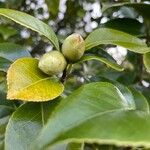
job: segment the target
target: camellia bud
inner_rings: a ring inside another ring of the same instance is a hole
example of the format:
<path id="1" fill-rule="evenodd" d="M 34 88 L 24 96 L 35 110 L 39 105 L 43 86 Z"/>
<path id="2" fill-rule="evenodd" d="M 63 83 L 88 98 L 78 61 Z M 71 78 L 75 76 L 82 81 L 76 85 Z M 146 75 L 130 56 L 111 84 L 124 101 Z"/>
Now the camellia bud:
<path id="1" fill-rule="evenodd" d="M 65 68 L 67 64 L 67 63 L 62 53 L 58 51 L 53 51 L 49 52 L 43 55 L 40 60 L 38 66 L 43 72 L 49 75 L 55 75 L 60 73 L 63 72 L 63 71 Z"/>
<path id="2" fill-rule="evenodd" d="M 63 44 L 62 47 L 62 52 L 63 54 L 69 62 L 75 62 L 80 59 L 83 55 L 85 50 L 85 43 L 82 37 L 80 37 L 82 36 L 76 33 L 75 33 L 69 36 L 65 39 Z"/>

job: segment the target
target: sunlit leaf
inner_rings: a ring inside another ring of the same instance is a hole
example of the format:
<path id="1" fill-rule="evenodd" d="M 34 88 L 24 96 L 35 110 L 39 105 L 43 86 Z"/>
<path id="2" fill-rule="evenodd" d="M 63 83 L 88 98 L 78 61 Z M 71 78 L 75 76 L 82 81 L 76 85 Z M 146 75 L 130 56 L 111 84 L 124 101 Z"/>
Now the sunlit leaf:
<path id="1" fill-rule="evenodd" d="M 85 85 L 80 88 L 72 94 L 66 98 L 65 102 L 61 102 L 56 111 L 54 111 L 48 122 L 34 143 L 34 149 L 42 149 L 47 146 L 52 146 L 59 142 L 86 142 L 104 144 L 113 144 L 121 146 L 139 146 L 150 147 L 150 127 L 150 116 L 147 112 L 135 107 L 135 103 L 132 99 L 128 99 L 122 94 L 120 90 L 111 84 L 102 82 L 100 83 L 93 83 Z"/>
<path id="2" fill-rule="evenodd" d="M 150 48 L 147 47 L 146 43 L 139 39 L 129 34 L 125 33 L 121 31 L 116 30 L 107 28 L 101 28 L 97 29 L 91 33 L 89 35 L 86 39 L 85 41 L 86 43 L 86 50 L 87 50 L 93 47 L 97 46 L 101 44 L 107 44 L 118 45 L 126 48 L 131 51 L 138 53 L 145 53 L 150 51 Z"/>
<path id="3" fill-rule="evenodd" d="M 63 91 L 64 87 L 62 83 L 55 78 L 47 76 L 47 75 L 40 71 L 40 70 L 38 67 L 38 61 L 37 59 L 29 58 L 20 58 L 11 65 L 7 73 L 7 79 L 8 89 L 7 98 L 10 99 L 18 99 L 22 100 L 39 102 L 40 101 L 48 101 L 53 99 L 59 96 Z"/>
<path id="4" fill-rule="evenodd" d="M 51 27 L 46 24 L 43 22 L 34 17 L 22 12 L 14 10 L 2 8 L 0 8 L 0 15 L 4 16 L 14 21 L 19 24 L 28 28 L 37 32 L 46 37 L 53 43 L 57 50 L 59 50 L 59 45 L 58 40 L 54 32 L 51 28 Z"/>

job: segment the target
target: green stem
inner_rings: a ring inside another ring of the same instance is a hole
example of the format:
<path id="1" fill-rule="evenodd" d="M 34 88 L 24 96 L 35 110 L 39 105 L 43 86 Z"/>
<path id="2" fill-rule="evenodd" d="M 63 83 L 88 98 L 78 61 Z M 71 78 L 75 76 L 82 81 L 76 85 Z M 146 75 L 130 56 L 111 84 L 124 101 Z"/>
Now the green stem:
<path id="1" fill-rule="evenodd" d="M 67 69 L 67 74 L 68 76 L 71 72 L 71 70 L 73 66 L 73 64 L 68 64 Z"/>

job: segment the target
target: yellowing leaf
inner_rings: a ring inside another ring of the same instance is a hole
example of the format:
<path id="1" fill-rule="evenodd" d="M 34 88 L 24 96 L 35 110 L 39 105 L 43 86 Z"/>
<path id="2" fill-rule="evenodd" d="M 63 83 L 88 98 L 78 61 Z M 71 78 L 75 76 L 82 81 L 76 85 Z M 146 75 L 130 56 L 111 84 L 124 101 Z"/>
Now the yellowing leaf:
<path id="1" fill-rule="evenodd" d="M 7 76 L 8 91 L 7 96 L 8 99 L 18 99 L 28 101 L 33 101 L 37 102 L 44 101 L 48 101 L 53 99 L 57 97 L 63 92 L 64 88 L 63 84 L 56 79 L 57 78 L 50 77 L 45 74 L 38 69 L 38 61 L 37 59 L 29 58 L 20 58 L 11 65 L 8 71 Z"/>

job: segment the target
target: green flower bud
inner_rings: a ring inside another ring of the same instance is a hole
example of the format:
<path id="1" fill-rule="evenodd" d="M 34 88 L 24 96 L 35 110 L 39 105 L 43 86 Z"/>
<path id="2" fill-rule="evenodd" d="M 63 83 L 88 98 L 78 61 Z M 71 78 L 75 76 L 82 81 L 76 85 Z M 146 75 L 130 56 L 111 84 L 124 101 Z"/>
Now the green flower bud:
<path id="1" fill-rule="evenodd" d="M 63 72 L 63 71 L 65 68 L 67 64 L 67 63 L 62 53 L 58 51 L 53 51 L 49 52 L 43 55 L 39 61 L 38 67 L 45 73 L 49 75 L 55 75 L 60 73 Z"/>
<path id="2" fill-rule="evenodd" d="M 85 50 L 85 43 L 82 37 L 80 37 L 82 36 L 76 33 L 75 33 L 69 36 L 65 39 L 63 44 L 62 47 L 62 52 L 63 54 L 69 62 L 75 62 L 79 60 L 83 55 Z"/>

